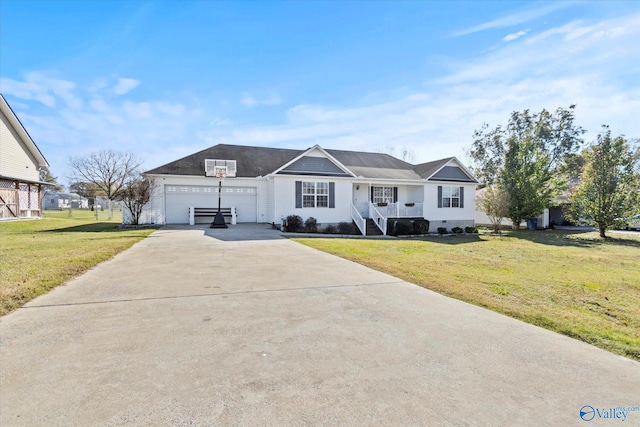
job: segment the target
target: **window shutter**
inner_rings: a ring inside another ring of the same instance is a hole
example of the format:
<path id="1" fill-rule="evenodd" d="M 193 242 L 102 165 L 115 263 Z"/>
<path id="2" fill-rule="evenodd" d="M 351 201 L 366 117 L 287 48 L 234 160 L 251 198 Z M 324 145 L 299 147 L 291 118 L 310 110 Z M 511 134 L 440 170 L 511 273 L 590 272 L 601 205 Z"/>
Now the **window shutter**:
<path id="1" fill-rule="evenodd" d="M 438 208 L 442 208 L 442 186 L 438 186 L 437 195 L 437 200 Z"/>
<path id="2" fill-rule="evenodd" d="M 334 182 L 330 182 L 329 185 L 329 208 L 335 208 L 335 184 Z"/>
<path id="3" fill-rule="evenodd" d="M 372 185 L 370 188 L 370 202 L 373 203 L 374 199 L 374 188 Z"/>
<path id="4" fill-rule="evenodd" d="M 461 186 L 460 189 L 460 204 L 459 202 L 460 208 L 462 208 L 464 207 L 464 187 Z"/>
<path id="5" fill-rule="evenodd" d="M 394 203 L 397 203 L 398 201 L 398 187 L 393 187 L 393 199 Z"/>
<path id="6" fill-rule="evenodd" d="M 300 181 L 296 181 L 295 184 L 295 197 L 296 203 L 295 207 L 298 208 L 302 208 L 302 182 Z"/>

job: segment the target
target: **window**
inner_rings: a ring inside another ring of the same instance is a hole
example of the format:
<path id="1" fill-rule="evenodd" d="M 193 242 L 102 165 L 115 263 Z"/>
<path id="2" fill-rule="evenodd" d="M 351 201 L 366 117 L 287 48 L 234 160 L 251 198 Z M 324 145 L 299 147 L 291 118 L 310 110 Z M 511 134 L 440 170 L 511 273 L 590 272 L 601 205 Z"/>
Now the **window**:
<path id="1" fill-rule="evenodd" d="M 372 203 L 395 203 L 394 191 L 394 187 L 372 187 Z"/>
<path id="2" fill-rule="evenodd" d="M 334 183 L 326 182 L 320 182 L 296 181 L 296 208 L 334 208 L 335 201 L 334 200 Z"/>
<path id="3" fill-rule="evenodd" d="M 464 188 L 456 186 L 438 186 L 438 208 L 463 208 L 464 194 Z"/>
<path id="4" fill-rule="evenodd" d="M 329 207 L 329 183 L 325 182 L 302 182 L 302 207 Z"/>

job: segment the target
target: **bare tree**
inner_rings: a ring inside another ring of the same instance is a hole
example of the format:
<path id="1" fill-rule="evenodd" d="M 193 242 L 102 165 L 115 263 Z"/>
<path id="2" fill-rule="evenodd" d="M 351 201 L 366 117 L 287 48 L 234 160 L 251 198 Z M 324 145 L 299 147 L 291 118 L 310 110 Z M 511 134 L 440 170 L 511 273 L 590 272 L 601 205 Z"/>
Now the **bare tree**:
<path id="1" fill-rule="evenodd" d="M 509 207 L 509 195 L 502 189 L 496 186 L 491 186 L 486 188 L 478 198 L 478 205 L 489 218 L 496 234 L 500 233 L 500 227 L 503 219 L 507 216 Z"/>
<path id="2" fill-rule="evenodd" d="M 84 182 L 92 184 L 105 194 L 109 202 L 109 219 L 112 219 L 112 201 L 118 198 L 119 193 L 123 188 L 127 181 L 138 175 L 142 161 L 138 159 L 135 155 L 129 152 L 121 152 L 108 149 L 92 153 L 85 157 L 69 157 L 69 164 L 72 170 L 72 174 L 70 178 L 70 182 Z"/>
<path id="3" fill-rule="evenodd" d="M 396 156 L 396 147 L 392 145 L 387 145 L 383 149 L 379 150 L 380 152 L 391 155 L 391 156 L 399 158 L 404 161 L 409 163 L 413 163 L 416 158 L 416 152 L 406 147 L 400 148 L 400 153 Z"/>
<path id="4" fill-rule="evenodd" d="M 146 176 L 144 176 L 128 180 L 121 189 L 118 197 L 122 202 L 124 206 L 131 214 L 131 219 L 130 223 L 137 226 L 141 217 L 144 206 L 150 201 L 151 195 L 155 186 L 155 180 Z"/>

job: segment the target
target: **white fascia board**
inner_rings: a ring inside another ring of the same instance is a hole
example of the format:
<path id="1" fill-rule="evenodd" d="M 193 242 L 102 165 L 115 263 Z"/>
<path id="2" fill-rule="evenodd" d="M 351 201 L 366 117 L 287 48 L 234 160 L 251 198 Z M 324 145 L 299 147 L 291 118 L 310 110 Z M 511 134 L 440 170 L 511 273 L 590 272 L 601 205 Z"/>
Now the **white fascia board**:
<path id="1" fill-rule="evenodd" d="M 217 180 L 217 177 L 208 177 L 204 175 L 188 175 L 166 174 L 161 174 L 143 173 L 142 175 L 155 178 L 172 178 L 189 179 L 204 178 L 208 180 Z M 242 181 L 261 181 L 266 179 L 266 177 L 259 176 L 261 177 L 227 177 L 223 180 L 229 181 L 233 180 Z"/>
<path id="2" fill-rule="evenodd" d="M 452 157 L 448 162 L 444 164 L 424 180 L 428 181 L 445 167 L 450 165 L 455 162 L 456 166 L 460 167 L 467 176 L 472 179 L 474 183 L 478 183 L 477 179 L 469 169 L 461 162 L 455 157 Z M 463 182 L 461 181 L 452 181 L 455 182 Z M 451 182 L 450 180 L 445 182 Z"/>
<path id="3" fill-rule="evenodd" d="M 49 164 L 32 139 L 3 96 L 0 94 L 0 109 L 6 117 L 37 163 L 40 168 L 48 168 Z"/>
<path id="4" fill-rule="evenodd" d="M 332 156 L 328 152 L 318 145 L 317 144 L 312 147 L 308 149 L 301 154 L 268 175 L 274 175 L 286 168 L 312 151 L 316 149 L 318 150 L 339 168 L 352 177 L 356 177 L 356 175 L 345 166 Z"/>

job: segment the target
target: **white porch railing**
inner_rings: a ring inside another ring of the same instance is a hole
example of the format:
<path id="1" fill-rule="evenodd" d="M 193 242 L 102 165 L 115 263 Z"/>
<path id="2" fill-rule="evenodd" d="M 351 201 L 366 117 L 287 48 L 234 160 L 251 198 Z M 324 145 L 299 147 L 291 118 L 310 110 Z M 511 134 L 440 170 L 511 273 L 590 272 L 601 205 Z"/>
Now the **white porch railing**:
<path id="1" fill-rule="evenodd" d="M 366 235 L 366 221 L 362 216 L 356 207 L 352 204 L 351 207 L 351 215 L 354 222 L 357 226 L 363 236 Z"/>
<path id="2" fill-rule="evenodd" d="M 423 217 L 423 203 L 397 203 L 390 203 L 386 206 L 377 206 L 377 210 L 386 217 L 402 218 L 405 217 Z"/>
<path id="3" fill-rule="evenodd" d="M 380 230 L 382 231 L 383 235 L 387 236 L 387 222 L 386 218 L 378 209 L 373 203 L 369 203 L 369 216 Z"/>

